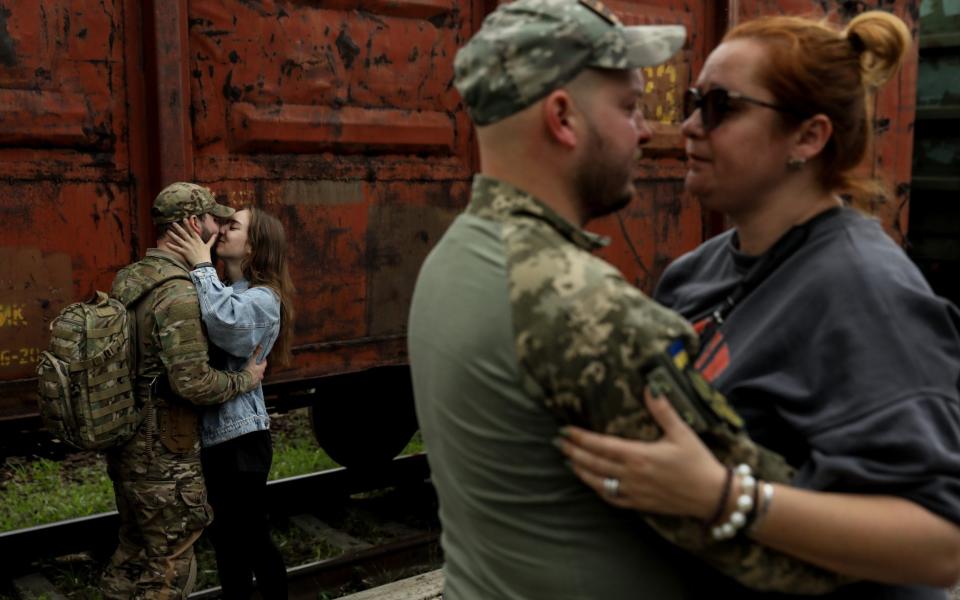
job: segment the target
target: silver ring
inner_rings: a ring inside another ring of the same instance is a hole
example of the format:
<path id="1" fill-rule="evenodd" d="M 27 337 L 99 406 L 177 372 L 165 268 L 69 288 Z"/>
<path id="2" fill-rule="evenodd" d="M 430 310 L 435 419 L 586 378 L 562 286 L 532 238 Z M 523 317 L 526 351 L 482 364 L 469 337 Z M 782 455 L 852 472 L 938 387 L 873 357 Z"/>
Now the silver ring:
<path id="1" fill-rule="evenodd" d="M 613 497 L 619 496 L 620 480 L 613 477 L 608 477 L 603 480 L 603 489 L 606 495 Z"/>

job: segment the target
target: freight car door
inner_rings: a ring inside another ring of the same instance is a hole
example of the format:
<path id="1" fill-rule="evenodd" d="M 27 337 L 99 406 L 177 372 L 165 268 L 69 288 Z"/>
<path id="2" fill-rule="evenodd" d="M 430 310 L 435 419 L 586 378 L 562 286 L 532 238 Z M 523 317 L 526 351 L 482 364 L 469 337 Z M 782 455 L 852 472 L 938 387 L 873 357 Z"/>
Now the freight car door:
<path id="1" fill-rule="evenodd" d="M 142 115 L 130 112 L 129 106 L 143 106 L 137 91 L 142 89 L 139 67 L 128 58 L 139 56 L 138 3 L 119 0 L 41 0 L 17 2 L 0 2 L 0 420 L 36 415 L 35 364 L 48 339 L 47 323 L 65 304 L 89 295 L 94 288 L 109 289 L 114 272 L 136 255 L 136 181 L 142 177 L 142 146 Z"/>
<path id="2" fill-rule="evenodd" d="M 409 300 L 420 263 L 457 212 L 466 204 L 474 159 L 471 127 L 451 84 L 453 53 L 471 31 L 472 4 L 455 0 L 331 0 L 323 2 L 281 1 L 191 0 L 184 23 L 190 96 L 188 123 L 172 127 L 170 137 L 192 128 L 188 176 L 209 186 L 233 206 L 258 205 L 282 218 L 291 241 L 292 274 L 297 287 L 297 364 L 274 379 L 297 379 L 404 362 L 404 333 Z"/>

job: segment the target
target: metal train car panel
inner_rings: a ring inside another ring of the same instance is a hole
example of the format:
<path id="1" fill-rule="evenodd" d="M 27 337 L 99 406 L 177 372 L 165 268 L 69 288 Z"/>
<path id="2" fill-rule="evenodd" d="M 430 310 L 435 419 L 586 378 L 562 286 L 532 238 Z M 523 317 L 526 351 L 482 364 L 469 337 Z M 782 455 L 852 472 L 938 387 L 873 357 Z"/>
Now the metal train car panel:
<path id="1" fill-rule="evenodd" d="M 139 199 L 135 179 L 142 174 L 145 153 L 142 117 L 131 107 L 143 104 L 143 88 L 129 34 L 139 20 L 138 4 L 121 0 L 41 0 L 34 2 L 0 2 L 0 419 L 15 419 L 36 413 L 34 374 L 38 353 L 47 346 L 47 325 L 63 306 L 82 297 L 95 287 L 108 288 L 115 270 L 130 261 L 140 243 L 136 227 Z"/>
<path id="2" fill-rule="evenodd" d="M 234 206 L 255 204 L 281 216 L 292 239 L 293 276 L 298 288 L 297 355 L 295 368 L 274 375 L 274 380 L 295 380 L 403 362 L 403 338 L 408 302 L 419 264 L 466 200 L 474 159 L 470 125 L 451 84 L 453 54 L 471 30 L 471 6 L 447 0 L 392 2 L 238 2 L 231 0 L 198 0 L 190 2 L 186 21 L 191 127 L 192 178 L 212 188 Z"/>
<path id="3" fill-rule="evenodd" d="M 36 354 L 46 346 L 46 325 L 63 305 L 108 287 L 116 269 L 139 256 L 153 241 L 148 211 L 154 194 L 171 181 L 192 180 L 211 187 L 221 201 L 236 206 L 257 205 L 278 215 L 287 227 L 298 299 L 294 365 L 271 373 L 266 390 L 278 407 L 296 402 L 314 406 L 314 423 L 331 445 L 367 444 L 378 435 L 395 438 L 382 453 L 402 442 L 394 430 L 415 428 L 405 359 L 405 322 L 414 280 L 424 257 L 468 199 L 471 177 L 478 167 L 471 124 L 452 84 L 454 53 L 498 4 L 497 0 L 122 0 L 0 1 L 0 420 L 13 421 L 36 414 L 32 375 Z M 638 195 L 628 208 L 589 227 L 613 240 L 601 254 L 648 292 L 668 262 L 725 225 L 682 192 L 684 164 L 681 99 L 708 55 L 730 25 L 753 15 L 785 12 L 826 14 L 841 20 L 870 4 L 894 11 L 914 23 L 914 2 L 611 0 L 607 3 L 625 23 L 683 23 L 690 34 L 684 49 L 665 65 L 646 70 L 645 112 L 656 134 L 637 165 Z M 878 102 L 878 141 L 867 166 L 898 189 L 898 203 L 875 207 L 898 240 L 905 231 L 916 67 L 911 63 Z"/>

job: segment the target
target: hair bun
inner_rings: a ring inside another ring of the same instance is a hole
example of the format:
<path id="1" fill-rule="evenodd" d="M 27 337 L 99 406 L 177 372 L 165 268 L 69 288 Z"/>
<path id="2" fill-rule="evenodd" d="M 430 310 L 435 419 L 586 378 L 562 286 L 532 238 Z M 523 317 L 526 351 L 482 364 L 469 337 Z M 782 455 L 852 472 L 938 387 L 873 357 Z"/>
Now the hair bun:
<path id="1" fill-rule="evenodd" d="M 911 34 L 904 22 L 898 16 L 882 11 L 867 11 L 851 20 L 844 32 L 845 36 L 854 52 L 860 56 L 862 79 L 865 85 L 871 87 L 879 87 L 893 76 L 902 63 L 912 43 Z"/>
<path id="2" fill-rule="evenodd" d="M 859 55 L 863 54 L 866 50 L 866 46 L 861 37 L 855 32 L 851 32 L 847 31 L 847 39 L 855 53 Z"/>

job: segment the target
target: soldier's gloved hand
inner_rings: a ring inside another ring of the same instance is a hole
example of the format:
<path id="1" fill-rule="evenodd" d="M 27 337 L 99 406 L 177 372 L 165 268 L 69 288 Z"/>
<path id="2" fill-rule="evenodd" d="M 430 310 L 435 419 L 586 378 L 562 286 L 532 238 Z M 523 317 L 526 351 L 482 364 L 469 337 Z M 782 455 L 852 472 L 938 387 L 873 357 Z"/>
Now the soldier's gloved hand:
<path id="1" fill-rule="evenodd" d="M 646 388 L 645 401 L 650 413 L 663 430 L 663 436 L 655 442 L 642 442 L 598 434 L 575 427 L 565 428 L 566 436 L 560 447 L 570 460 L 572 467 L 578 476 L 611 504 L 648 513 L 688 516 L 706 520 L 714 510 L 724 485 L 726 469 L 681 418 L 664 397 L 654 397 Z M 619 481 L 617 496 L 611 496 L 603 483 L 609 477 Z"/>
<path id="2" fill-rule="evenodd" d="M 248 360 L 244 368 L 244 370 L 250 373 L 252 377 L 251 389 L 255 388 L 262 381 L 267 365 L 267 361 L 265 358 L 261 361 L 257 362 L 262 351 L 262 347 L 258 346 Z"/>

